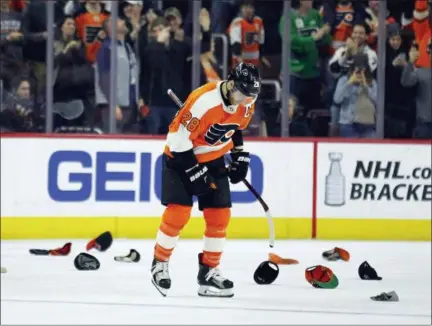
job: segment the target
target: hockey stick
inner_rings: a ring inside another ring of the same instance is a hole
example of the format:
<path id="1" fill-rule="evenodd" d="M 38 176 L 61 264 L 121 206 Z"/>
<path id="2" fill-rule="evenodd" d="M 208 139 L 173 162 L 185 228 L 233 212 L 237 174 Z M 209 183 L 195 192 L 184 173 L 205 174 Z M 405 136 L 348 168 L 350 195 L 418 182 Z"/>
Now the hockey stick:
<path id="1" fill-rule="evenodd" d="M 269 227 L 269 244 L 270 248 L 273 248 L 275 243 L 275 231 L 273 219 L 268 205 L 267 204 L 262 198 L 251 184 L 245 179 L 242 181 L 255 197 L 261 205 L 264 210 L 266 216 L 268 221 Z M 168 89 L 167 93 L 171 98 L 177 105 L 180 108 L 182 108 L 184 104 L 182 102 L 171 89 Z"/>

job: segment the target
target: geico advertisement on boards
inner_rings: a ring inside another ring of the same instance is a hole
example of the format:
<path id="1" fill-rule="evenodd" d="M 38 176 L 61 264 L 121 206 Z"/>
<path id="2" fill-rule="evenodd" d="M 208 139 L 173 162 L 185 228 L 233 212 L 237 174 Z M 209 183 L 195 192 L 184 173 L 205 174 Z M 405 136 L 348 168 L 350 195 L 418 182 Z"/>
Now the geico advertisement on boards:
<path id="1" fill-rule="evenodd" d="M 2 139 L 2 162 L 1 177 L 2 189 L 8 189 L 7 193 L 2 190 L 2 216 L 32 216 L 36 217 L 51 216 L 115 216 L 123 217 L 160 216 L 165 208 L 160 204 L 161 192 L 161 169 L 164 141 L 157 140 L 95 139 L 11 139 Z M 308 175 L 311 181 L 311 171 L 299 172 L 299 167 L 305 164 L 312 166 L 311 150 L 303 146 L 283 144 L 267 144 L 252 142 L 246 145 L 251 153 L 251 160 L 248 180 L 257 191 L 267 201 L 276 217 L 310 217 L 310 199 L 312 195 L 311 183 L 301 185 L 302 194 L 290 190 L 288 186 L 292 182 L 297 184 Z M 232 215 L 236 217 L 263 217 L 263 211 L 258 201 L 244 185 L 240 183 L 231 187 L 233 208 Z M 276 153 L 283 153 L 299 156 L 295 163 L 284 161 L 282 157 L 275 157 Z M 294 196 L 295 207 L 286 203 L 289 196 Z M 195 206 L 193 215 L 201 215 Z"/>
<path id="2" fill-rule="evenodd" d="M 431 219 L 432 191 L 432 178 L 431 147 L 427 145 L 389 144 L 359 144 L 323 143 L 318 145 L 317 164 L 317 199 L 318 217 L 389 218 L 398 218 Z"/>

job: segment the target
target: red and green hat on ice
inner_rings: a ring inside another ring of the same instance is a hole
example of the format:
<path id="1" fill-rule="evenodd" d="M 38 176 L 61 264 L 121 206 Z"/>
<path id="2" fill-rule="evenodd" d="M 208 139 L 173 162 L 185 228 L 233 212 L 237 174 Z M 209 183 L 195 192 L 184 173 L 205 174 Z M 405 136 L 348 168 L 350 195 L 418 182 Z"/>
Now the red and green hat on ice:
<path id="1" fill-rule="evenodd" d="M 328 289 L 335 289 L 339 284 L 338 278 L 336 276 L 330 268 L 320 265 L 309 267 L 305 270 L 305 277 L 308 282 L 313 286 L 317 288 Z"/>

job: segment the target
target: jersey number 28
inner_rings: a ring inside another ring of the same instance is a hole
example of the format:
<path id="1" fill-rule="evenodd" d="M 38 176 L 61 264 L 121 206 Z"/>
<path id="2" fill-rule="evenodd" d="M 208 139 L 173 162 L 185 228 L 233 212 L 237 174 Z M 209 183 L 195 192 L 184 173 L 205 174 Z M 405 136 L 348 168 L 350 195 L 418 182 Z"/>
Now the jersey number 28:
<path id="1" fill-rule="evenodd" d="M 193 115 L 189 112 L 186 112 L 183 116 L 181 120 L 181 124 L 190 132 L 194 132 L 198 127 L 200 123 L 200 121 L 198 118 L 194 117 L 191 116 Z"/>

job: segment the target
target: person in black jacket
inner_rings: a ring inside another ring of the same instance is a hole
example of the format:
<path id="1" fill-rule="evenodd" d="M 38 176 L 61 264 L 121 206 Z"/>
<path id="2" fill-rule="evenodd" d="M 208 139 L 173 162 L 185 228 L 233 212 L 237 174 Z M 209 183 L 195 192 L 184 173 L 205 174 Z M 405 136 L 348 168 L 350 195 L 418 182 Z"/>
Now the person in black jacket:
<path id="1" fill-rule="evenodd" d="M 126 40 L 134 49 L 135 44 L 138 39 L 142 21 L 141 13 L 142 15 L 143 6 L 142 2 L 136 1 L 123 1 L 119 3 L 119 15 L 125 22 L 126 26 L 128 30 L 128 34 L 126 36 Z"/>
<path id="2" fill-rule="evenodd" d="M 22 75 L 14 78 L 11 83 L 11 92 L 4 92 L 2 100 L 0 111 L 0 128 L 2 132 L 25 132 L 34 131 L 35 124 L 34 103 L 31 92 L 31 86 L 30 79 L 26 76 Z"/>
<path id="3" fill-rule="evenodd" d="M 47 29 L 46 4 L 48 0 L 30 1 L 24 13 L 23 27 L 25 42 L 23 50 L 24 59 L 31 61 L 32 68 L 37 80 L 37 94 L 42 93 L 44 89 L 46 76 L 45 64 L 46 58 L 46 49 Z M 63 3 L 56 0 L 54 9 L 55 21 L 60 21 L 64 18 L 63 7 Z"/>
<path id="4" fill-rule="evenodd" d="M 140 53 L 141 64 L 140 89 L 141 97 L 150 110 L 150 114 L 146 119 L 146 132 L 150 134 L 165 134 L 168 130 L 168 126 L 178 109 L 171 99 L 167 94 L 167 89 L 172 89 L 180 98 L 184 99 L 187 95 L 185 86 L 191 82 L 184 80 L 185 72 L 185 64 L 189 51 L 189 46 L 184 42 L 179 41 L 172 38 L 170 32 L 170 28 L 166 19 L 159 17 L 154 22 L 151 28 L 151 31 L 155 37 L 149 43 L 144 53 Z"/>
<path id="5" fill-rule="evenodd" d="M 10 58 L 23 61 L 22 48 L 24 36 L 23 33 L 23 17 L 22 13 L 13 10 L 9 8 L 9 1 L 1 1 L 0 6 L 0 18 L 1 22 L 0 29 L 0 48 L 1 53 Z"/>
<path id="6" fill-rule="evenodd" d="M 386 68 L 385 72 L 386 76 L 385 91 L 385 138 L 411 138 L 414 121 L 414 89 L 402 86 L 401 80 L 404 64 L 407 60 L 408 56 L 408 46 L 410 40 L 404 39 L 397 23 L 387 25 L 388 36 L 386 54 Z"/>
<path id="7" fill-rule="evenodd" d="M 144 10 L 147 10 L 141 19 L 140 26 L 140 30 L 138 34 L 138 44 L 139 54 L 144 53 L 147 46 L 150 38 L 152 38 L 152 32 L 151 28 L 153 24 L 158 17 L 163 17 L 164 14 L 163 11 L 153 8 L 144 8 Z"/>
<path id="8" fill-rule="evenodd" d="M 0 19 L 1 23 L 0 28 L 0 78 L 3 83 L 3 87 L 6 91 L 11 89 L 11 80 L 18 75 L 28 75 L 30 71 L 24 60 L 23 55 L 24 36 L 23 31 L 23 15 L 15 10 L 9 8 L 9 1 L 0 1 Z"/>
<path id="9" fill-rule="evenodd" d="M 66 16 L 64 20 L 59 23 L 59 27 L 58 34 L 54 43 L 55 59 L 55 69 L 54 74 L 55 78 L 54 89 L 54 111 L 67 120 L 56 118 L 56 126 L 61 125 L 83 125 L 87 119 L 90 119 L 93 115 L 94 102 L 93 98 L 94 94 L 94 70 L 86 58 L 85 48 L 75 35 L 75 22 L 72 17 Z"/>

